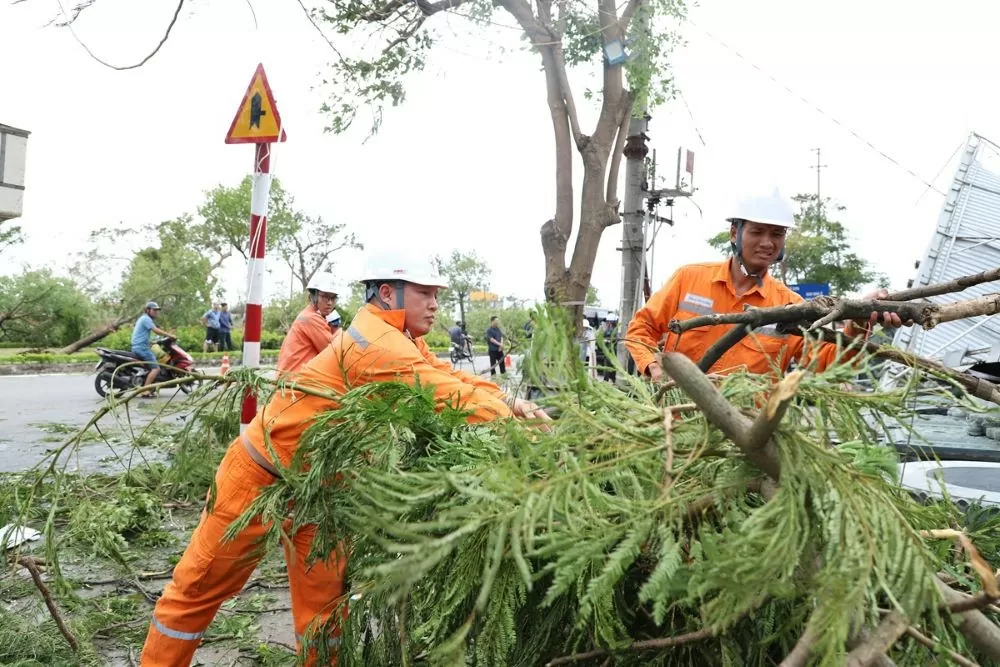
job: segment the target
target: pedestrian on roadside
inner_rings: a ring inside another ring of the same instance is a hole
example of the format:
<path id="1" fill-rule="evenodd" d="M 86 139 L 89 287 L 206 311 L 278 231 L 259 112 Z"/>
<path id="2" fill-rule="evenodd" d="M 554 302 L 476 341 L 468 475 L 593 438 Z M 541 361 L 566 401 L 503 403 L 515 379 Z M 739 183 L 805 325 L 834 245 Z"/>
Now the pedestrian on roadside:
<path id="1" fill-rule="evenodd" d="M 228 309 L 228 305 L 225 301 L 220 304 L 221 309 L 219 313 L 219 338 L 220 350 L 229 351 L 233 350 L 233 345 L 231 336 L 232 326 L 232 316 Z"/>
<path id="2" fill-rule="evenodd" d="M 493 316 L 490 321 L 490 327 L 486 330 L 485 338 L 488 346 L 488 350 L 490 365 L 490 372 L 491 376 L 495 376 L 498 365 L 501 375 L 505 375 L 506 371 L 504 353 L 503 347 L 504 343 L 503 333 L 500 327 L 499 316 Z"/>
<path id="3" fill-rule="evenodd" d="M 212 352 L 217 351 L 220 337 L 220 313 L 218 304 L 213 302 L 210 309 L 201 317 L 201 322 L 206 328 L 205 339 L 203 343 L 203 353 L 208 353 L 210 347 Z"/>
<path id="4" fill-rule="evenodd" d="M 216 473 L 212 508 L 204 511 L 188 545 L 155 607 L 140 661 L 142 667 L 180 667 L 189 665 L 203 636 L 223 602 L 241 591 L 262 557 L 258 542 L 267 530 L 258 517 L 230 540 L 222 541 L 228 528 L 250 505 L 265 487 L 273 483 L 296 454 L 302 435 L 318 415 L 338 407 L 336 399 L 305 394 L 292 387 L 273 394 L 242 435 L 233 440 Z M 365 287 L 366 303 L 345 331 L 298 372 L 296 384 L 338 396 L 367 383 L 399 382 L 433 388 L 436 402 L 466 410 L 469 422 L 478 423 L 513 417 L 546 421 L 550 419 L 533 403 L 507 396 L 498 386 L 478 376 L 458 370 L 432 352 L 422 337 L 432 329 L 438 308 L 438 293 L 448 285 L 431 263 L 397 255 L 373 256 L 361 281 Z M 344 576 L 346 572 L 348 534 L 340 548 L 323 560 L 308 562 L 316 528 L 306 526 L 285 538 L 285 555 L 297 649 L 307 665 L 316 665 L 315 652 L 303 649 L 305 634 L 322 631 L 335 610 L 346 615 Z M 334 623 L 331 631 L 316 638 L 337 653 L 342 623 Z"/>

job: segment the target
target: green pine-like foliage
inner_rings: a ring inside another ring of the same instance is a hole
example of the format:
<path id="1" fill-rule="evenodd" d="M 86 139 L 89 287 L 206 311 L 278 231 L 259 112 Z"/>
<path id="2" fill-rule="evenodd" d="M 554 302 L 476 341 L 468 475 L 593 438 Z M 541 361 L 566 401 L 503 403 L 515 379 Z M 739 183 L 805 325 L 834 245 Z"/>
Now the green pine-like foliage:
<path id="1" fill-rule="evenodd" d="M 698 410 L 677 410 L 667 436 L 663 411 L 689 400 L 676 389 L 657 393 L 637 379 L 628 391 L 586 379 L 571 345 L 547 345 L 545 359 L 533 358 L 533 367 L 560 386 L 546 401 L 558 417 L 550 434 L 516 420 L 469 426 L 461 407 L 435 404 L 432 388 L 393 383 L 362 386 L 341 397 L 339 409 L 318 416 L 281 479 L 261 494 L 239 524 L 258 516 L 273 526 L 269 539 L 276 541 L 291 506 L 293 529 L 314 523 L 318 528 L 312 556 L 320 559 L 342 547 L 349 552 L 350 593 L 337 603 L 349 607 L 341 644 L 341 665 L 434 665 L 533 666 L 570 653 L 598 648 L 617 651 L 614 665 L 775 665 L 789 652 L 807 625 L 817 636 L 815 665 L 842 665 L 853 626 L 878 623 L 879 609 L 898 609 L 915 623 L 924 618 L 956 648 L 963 642 L 934 610 L 940 600 L 932 578 L 939 569 L 961 569 L 962 556 L 920 538 L 919 529 L 943 527 L 956 518 L 940 505 L 922 507 L 895 484 L 896 459 L 891 450 L 874 444 L 878 428 L 901 419 L 908 391 L 872 395 L 848 392 L 840 386 L 856 372 L 844 367 L 806 376 L 775 437 L 782 465 L 781 486 L 768 502 L 760 492 L 762 476 Z M 763 376 L 733 375 L 721 382 L 721 393 L 740 410 L 756 413 L 774 380 Z M 632 642 L 683 634 L 708 627 L 714 637 L 668 649 L 624 652 Z M 541 323 L 535 341 L 558 338 L 551 323 Z"/>

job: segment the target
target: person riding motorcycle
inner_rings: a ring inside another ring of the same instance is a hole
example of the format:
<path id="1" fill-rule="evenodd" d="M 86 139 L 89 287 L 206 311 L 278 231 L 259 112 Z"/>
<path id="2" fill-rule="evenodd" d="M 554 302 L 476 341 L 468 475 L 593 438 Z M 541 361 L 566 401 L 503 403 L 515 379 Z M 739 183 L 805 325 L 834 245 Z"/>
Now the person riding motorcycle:
<path id="1" fill-rule="evenodd" d="M 309 303 L 297 316 L 282 342 L 277 363 L 277 372 L 282 375 L 294 373 L 329 345 L 333 338 L 330 328 L 326 319 L 334 310 L 338 298 L 332 273 L 318 271 L 309 282 L 307 288 Z"/>
<path id="2" fill-rule="evenodd" d="M 154 383 L 159 373 L 159 365 L 152 349 L 150 333 L 168 337 L 174 337 L 174 335 L 155 326 L 154 321 L 160 311 L 159 305 L 154 301 L 148 301 L 145 306 L 143 313 L 137 320 L 134 326 L 131 341 L 131 351 L 150 368 L 143 385 L 148 387 Z M 153 390 L 148 393 L 141 394 L 141 398 L 154 398 Z"/>
<path id="3" fill-rule="evenodd" d="M 801 303 L 804 299 L 769 274 L 769 267 L 784 258 L 786 234 L 796 226 L 792 208 L 776 188 L 771 195 L 747 197 L 729 218 L 732 257 L 722 262 L 712 262 L 682 266 L 635 314 L 627 329 L 626 345 L 640 372 L 659 382 L 663 373 L 656 359 L 656 351 L 662 341 L 664 350 L 680 352 L 696 363 L 731 328 L 724 326 L 699 327 L 678 335 L 669 331 L 669 323 L 675 319 L 683 321 L 702 315 L 742 312 L 748 308 L 762 308 Z M 806 351 L 804 338 L 781 333 L 771 324 L 758 329 L 731 348 L 707 370 L 717 373 L 726 373 L 743 368 L 753 373 L 766 374 L 774 368 L 785 370 L 793 360 L 799 360 Z M 839 352 L 835 345 L 823 344 L 808 349 L 810 362 L 815 361 L 820 371 L 837 359 Z M 874 313 L 868 322 L 847 323 L 847 333 L 851 334 L 878 322 L 880 314 Z M 892 313 L 881 313 L 885 326 L 901 327 L 899 315 Z M 866 296 L 866 300 L 884 298 L 888 290 L 880 290 Z"/>

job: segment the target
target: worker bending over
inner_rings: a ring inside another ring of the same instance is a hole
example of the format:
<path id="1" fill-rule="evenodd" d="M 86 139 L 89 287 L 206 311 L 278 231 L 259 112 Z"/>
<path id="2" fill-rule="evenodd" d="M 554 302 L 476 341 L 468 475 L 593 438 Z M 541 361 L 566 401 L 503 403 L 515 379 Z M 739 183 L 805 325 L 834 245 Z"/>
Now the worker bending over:
<path id="1" fill-rule="evenodd" d="M 339 407 L 335 400 L 295 392 L 294 387 L 274 395 L 239 438 L 231 444 L 216 474 L 214 506 L 204 511 L 189 544 L 155 608 L 140 662 L 145 667 L 188 666 L 202 637 L 223 602 L 241 591 L 261 557 L 255 551 L 256 543 L 266 532 L 258 518 L 231 541 L 220 541 L 229 526 L 278 475 L 278 467 L 289 465 L 304 433 L 317 415 Z M 297 373 L 296 384 L 342 395 L 350 389 L 369 383 L 401 381 L 412 385 L 433 386 L 439 406 L 452 405 L 470 411 L 469 422 L 486 422 L 511 416 L 549 420 L 534 403 L 507 397 L 499 387 L 475 375 L 459 371 L 430 351 L 422 337 L 431 330 L 438 311 L 438 292 L 448 286 L 429 263 L 398 256 L 374 257 L 363 279 L 367 302 L 352 320 L 350 326 Z M 300 653 L 304 634 L 325 622 L 343 594 L 347 554 L 340 550 L 324 561 L 305 563 L 315 534 L 315 526 L 299 529 L 284 546 L 289 577 L 293 619 Z M 329 646 L 337 647 L 340 633 L 339 627 L 325 638 Z M 279 460 L 272 460 L 265 443 L 266 438 Z M 314 651 L 306 656 L 307 664 L 315 664 Z"/>

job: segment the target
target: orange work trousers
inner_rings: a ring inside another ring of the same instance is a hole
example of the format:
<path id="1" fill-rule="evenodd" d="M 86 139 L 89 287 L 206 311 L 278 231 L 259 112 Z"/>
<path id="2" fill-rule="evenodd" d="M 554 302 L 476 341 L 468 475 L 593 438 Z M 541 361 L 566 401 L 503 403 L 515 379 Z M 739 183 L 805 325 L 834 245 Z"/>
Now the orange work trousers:
<path id="1" fill-rule="evenodd" d="M 257 518 L 233 540 L 225 542 L 221 540 L 228 527 L 275 478 L 254 462 L 244 448 L 241 439 L 237 438 L 228 450 L 216 474 L 216 496 L 212 513 L 204 510 L 189 544 L 155 607 L 140 661 L 142 667 L 187 667 L 191 662 L 202 637 L 223 602 L 241 591 L 260 560 L 257 541 L 265 534 L 266 526 Z M 301 652 L 305 634 L 327 620 L 344 592 L 346 560 L 342 550 L 327 560 L 305 564 L 316 529 L 305 528 L 299 530 L 284 547 L 297 645 Z M 340 634 L 339 628 L 327 640 L 335 656 Z M 306 664 L 317 665 L 313 651 L 309 651 Z"/>

